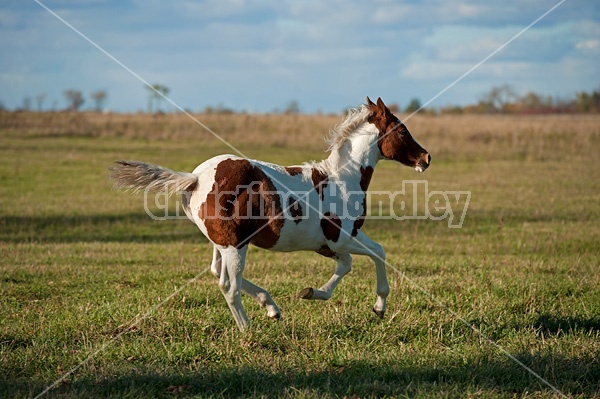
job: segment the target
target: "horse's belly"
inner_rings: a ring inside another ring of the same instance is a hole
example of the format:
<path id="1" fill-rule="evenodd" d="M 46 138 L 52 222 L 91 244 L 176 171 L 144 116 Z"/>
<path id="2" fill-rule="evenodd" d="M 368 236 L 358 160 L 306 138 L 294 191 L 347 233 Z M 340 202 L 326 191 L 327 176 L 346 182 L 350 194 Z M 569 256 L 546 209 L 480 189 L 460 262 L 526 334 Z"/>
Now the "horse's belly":
<path id="1" fill-rule="evenodd" d="M 317 250 L 325 245 L 325 240 L 320 227 L 319 220 L 309 219 L 305 219 L 296 224 L 294 220 L 286 220 L 281 230 L 279 238 L 274 246 L 269 249 L 281 252 L 286 252 L 306 250 Z"/>

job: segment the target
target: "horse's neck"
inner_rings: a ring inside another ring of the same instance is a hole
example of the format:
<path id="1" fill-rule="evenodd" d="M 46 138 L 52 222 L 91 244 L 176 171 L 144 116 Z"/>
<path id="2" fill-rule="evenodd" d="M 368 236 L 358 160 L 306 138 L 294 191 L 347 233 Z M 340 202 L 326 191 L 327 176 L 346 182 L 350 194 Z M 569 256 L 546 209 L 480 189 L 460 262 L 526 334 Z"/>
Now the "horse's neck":
<path id="1" fill-rule="evenodd" d="M 370 167 L 374 169 L 380 157 L 378 147 L 376 143 L 377 135 L 366 132 L 361 132 L 349 138 L 339 147 L 334 149 L 328 158 L 322 162 L 329 174 L 334 176 L 339 180 L 345 181 L 347 184 L 360 185 L 362 172 Z"/>

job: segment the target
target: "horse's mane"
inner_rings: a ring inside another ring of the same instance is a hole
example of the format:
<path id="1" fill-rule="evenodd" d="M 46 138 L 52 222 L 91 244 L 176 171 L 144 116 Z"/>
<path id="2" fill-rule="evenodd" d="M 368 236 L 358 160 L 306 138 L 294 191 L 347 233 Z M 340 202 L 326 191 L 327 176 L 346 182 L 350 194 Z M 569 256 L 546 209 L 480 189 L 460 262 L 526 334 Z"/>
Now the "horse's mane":
<path id="1" fill-rule="evenodd" d="M 360 107 L 349 109 L 345 118 L 341 123 L 333 128 L 325 139 L 325 141 L 329 146 L 329 151 L 339 148 L 356 130 L 360 125 L 366 121 L 370 114 L 369 108 L 365 105 L 361 105 Z"/>

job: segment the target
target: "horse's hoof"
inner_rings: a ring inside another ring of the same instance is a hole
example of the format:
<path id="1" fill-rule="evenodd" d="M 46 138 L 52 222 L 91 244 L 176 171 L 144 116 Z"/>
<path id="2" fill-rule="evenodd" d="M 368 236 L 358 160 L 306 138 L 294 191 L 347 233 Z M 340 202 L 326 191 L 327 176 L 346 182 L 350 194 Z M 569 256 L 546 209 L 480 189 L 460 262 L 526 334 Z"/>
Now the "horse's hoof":
<path id="1" fill-rule="evenodd" d="M 314 291 L 312 287 L 302 289 L 298 294 L 298 297 L 302 299 L 312 299 L 314 295 Z"/>
<path id="2" fill-rule="evenodd" d="M 384 317 L 385 311 L 379 310 L 377 310 L 374 306 L 373 309 L 372 309 L 375 314 L 381 319 L 385 318 Z"/>
<path id="3" fill-rule="evenodd" d="M 272 319 L 276 321 L 282 320 L 281 319 L 281 315 L 280 313 L 276 313 L 276 314 L 272 316 L 268 316 Z"/>

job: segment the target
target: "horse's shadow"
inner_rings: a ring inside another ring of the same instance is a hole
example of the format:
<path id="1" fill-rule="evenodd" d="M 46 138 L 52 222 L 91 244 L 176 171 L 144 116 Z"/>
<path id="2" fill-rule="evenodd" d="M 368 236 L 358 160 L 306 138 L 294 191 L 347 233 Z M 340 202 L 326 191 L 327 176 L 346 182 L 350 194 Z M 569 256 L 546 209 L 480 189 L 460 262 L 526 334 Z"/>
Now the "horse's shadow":
<path id="1" fill-rule="evenodd" d="M 556 392 L 513 361 L 507 358 L 497 360 L 483 359 L 465 362 L 448 357 L 424 362 L 417 366 L 403 366 L 401 362 L 372 363 L 365 361 L 351 361 L 329 366 L 326 370 L 314 371 L 290 367 L 282 371 L 272 372 L 246 366 L 220 369 L 216 371 L 200 371 L 178 374 L 162 374 L 153 372 L 124 375 L 101 380 L 85 379 L 59 385 L 53 392 L 60 395 L 71 394 L 92 398 L 99 397 L 123 397 L 132 395 L 138 397 L 184 396 L 205 397 L 277 397 L 281 396 L 334 397 L 382 397 L 413 396 L 426 394 L 457 397 L 467 394 L 467 390 L 474 392 L 488 391 L 515 397 L 526 392 L 550 395 Z M 561 357 L 554 354 L 534 355 L 528 352 L 515 355 L 517 359 L 535 370 L 551 385 L 566 395 L 593 395 L 599 393 L 600 369 L 595 358 L 577 358 Z M 44 385 L 28 383 L 17 384 L 0 381 L 0 389 L 17 396 L 42 390 Z M 551 371 L 560 366 L 561 374 Z"/>
<path id="2" fill-rule="evenodd" d="M 109 214 L 19 216 L 13 215 L 0 216 L 0 241 L 13 243 L 24 242 L 62 243 L 89 242 L 186 242 L 196 243 L 207 241 L 197 228 L 184 217 L 177 220 L 155 220 L 146 214 L 142 213 Z"/>

